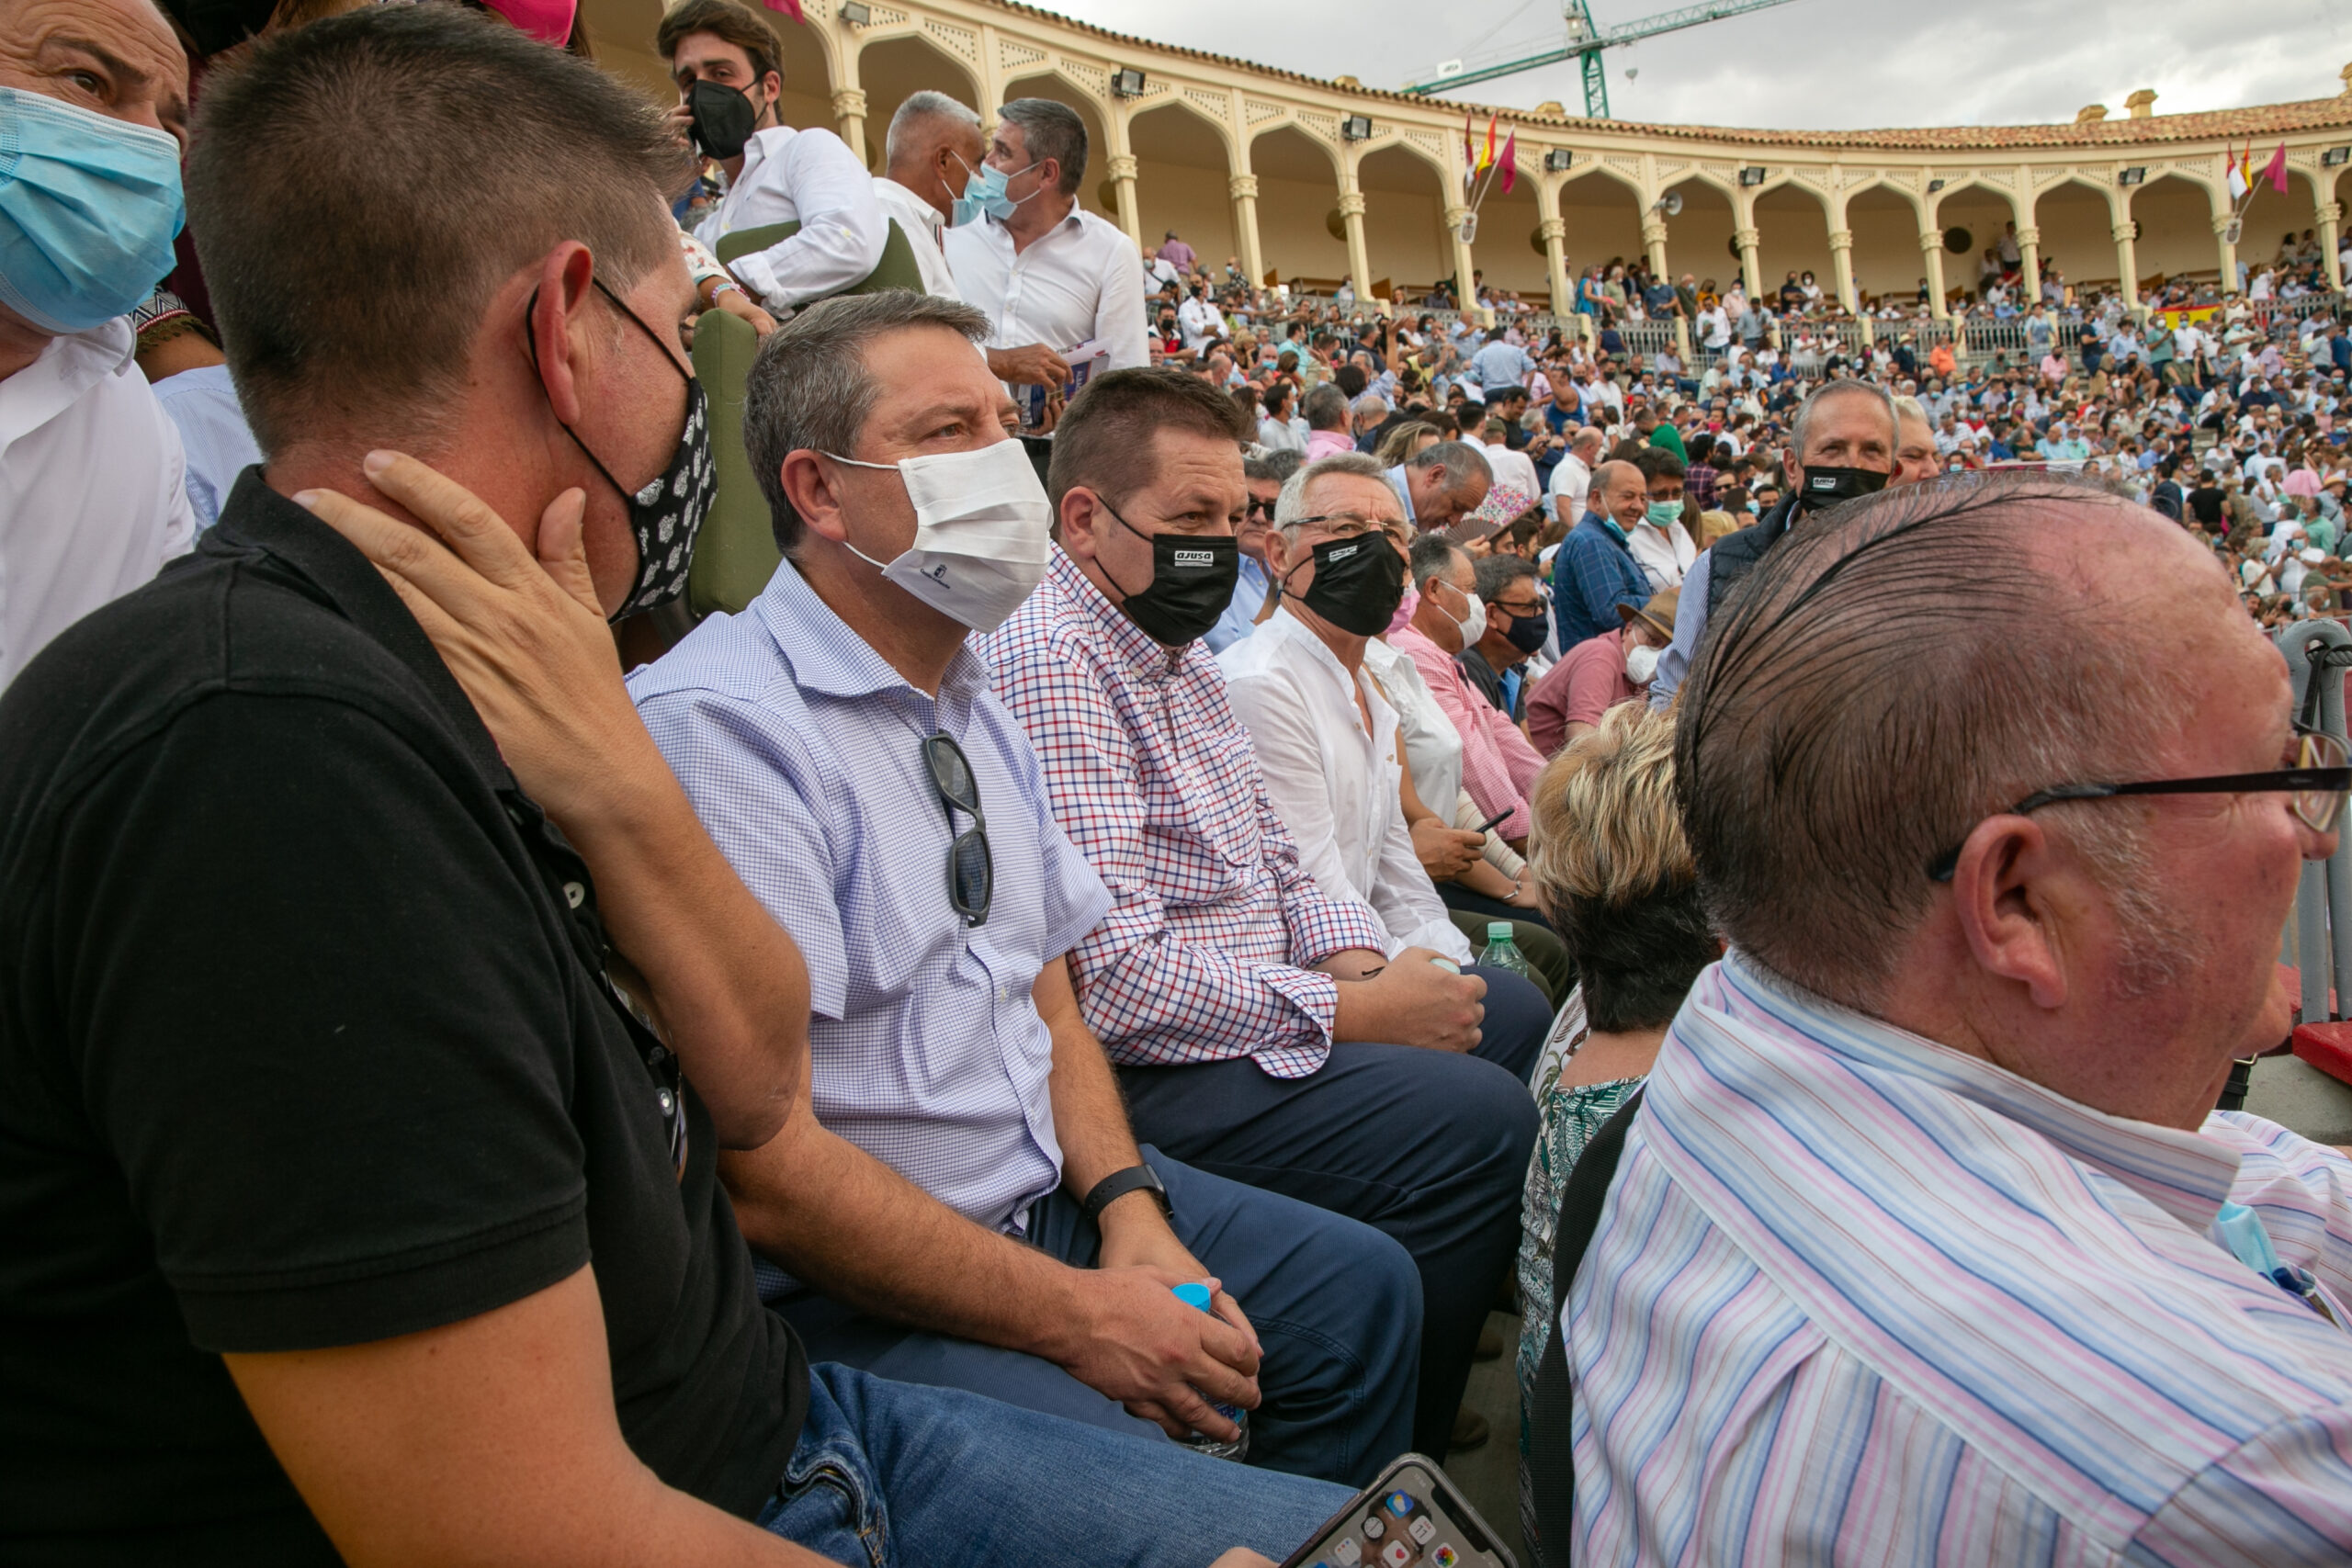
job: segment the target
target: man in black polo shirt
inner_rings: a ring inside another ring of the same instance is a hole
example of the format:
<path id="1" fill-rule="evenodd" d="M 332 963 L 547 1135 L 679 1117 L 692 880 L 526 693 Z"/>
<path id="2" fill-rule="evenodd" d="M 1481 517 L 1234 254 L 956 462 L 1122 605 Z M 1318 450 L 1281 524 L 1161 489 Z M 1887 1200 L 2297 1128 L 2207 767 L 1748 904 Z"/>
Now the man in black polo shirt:
<path id="1" fill-rule="evenodd" d="M 807 1363 L 789 1329 L 754 1300 L 749 1258 L 715 1172 L 718 1147 L 760 1145 L 808 1093 L 807 980 L 797 949 L 727 868 L 633 714 L 604 619 L 676 592 L 709 465 L 707 427 L 678 337 L 693 292 L 658 195 L 674 156 L 652 112 L 585 64 L 457 7 L 371 7 L 278 37 L 209 86 L 189 169 L 189 202 L 243 404 L 263 450 L 193 558 L 56 638 L 0 702 L 0 1559 L 89 1562 L 780 1562 L 1105 1559 L 1199 1565 L 1226 1541 L 1286 1551 L 1346 1494 L 994 1404 Z M 447 476 L 372 449 L 392 443 L 425 450 Z"/>

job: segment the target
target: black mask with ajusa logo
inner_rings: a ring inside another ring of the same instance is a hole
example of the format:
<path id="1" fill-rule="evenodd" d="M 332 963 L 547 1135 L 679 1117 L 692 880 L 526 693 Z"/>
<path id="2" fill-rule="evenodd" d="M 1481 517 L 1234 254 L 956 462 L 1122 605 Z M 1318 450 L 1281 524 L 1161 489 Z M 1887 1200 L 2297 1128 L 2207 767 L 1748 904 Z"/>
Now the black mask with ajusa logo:
<path id="1" fill-rule="evenodd" d="M 1104 503 L 1115 522 L 1152 546 L 1154 569 L 1151 581 L 1141 590 L 1132 591 L 1110 578 L 1124 595 L 1122 608 L 1144 633 L 1165 647 L 1177 648 L 1198 639 L 1214 627 L 1231 602 L 1238 581 L 1238 544 L 1235 536 L 1164 533 L 1146 535 Z"/>
<path id="2" fill-rule="evenodd" d="M 1351 635 L 1376 636 L 1386 630 L 1402 601 L 1406 564 L 1386 536 L 1376 532 L 1325 540 L 1311 547 L 1316 575 L 1304 594 L 1291 595 L 1332 625 Z"/>

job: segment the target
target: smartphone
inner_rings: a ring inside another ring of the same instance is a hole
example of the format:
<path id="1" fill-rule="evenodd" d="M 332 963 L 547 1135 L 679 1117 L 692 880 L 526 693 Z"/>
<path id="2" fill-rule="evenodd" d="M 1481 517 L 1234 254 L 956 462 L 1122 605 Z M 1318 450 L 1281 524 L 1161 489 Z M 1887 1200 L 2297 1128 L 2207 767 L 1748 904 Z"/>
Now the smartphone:
<path id="1" fill-rule="evenodd" d="M 1518 1568 L 1514 1559 L 1433 1460 L 1410 1452 L 1400 1456 L 1285 1561 L 1281 1568 Z"/>
<path id="2" fill-rule="evenodd" d="M 1483 835 L 1490 832 L 1511 816 L 1516 807 L 1512 807 L 1502 811 L 1480 825 L 1476 831 Z"/>

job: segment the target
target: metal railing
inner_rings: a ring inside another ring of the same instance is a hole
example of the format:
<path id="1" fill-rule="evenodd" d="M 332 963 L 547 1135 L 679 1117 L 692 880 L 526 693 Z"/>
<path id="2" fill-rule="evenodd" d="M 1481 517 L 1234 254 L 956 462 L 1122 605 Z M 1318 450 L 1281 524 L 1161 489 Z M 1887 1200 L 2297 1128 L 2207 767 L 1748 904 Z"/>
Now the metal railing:
<path id="1" fill-rule="evenodd" d="M 1667 351 L 1680 352 L 1674 319 L 1668 317 L 1622 323 L 1615 328 L 1629 355 L 1638 355 L 1646 359 Z"/>
<path id="2" fill-rule="evenodd" d="M 2339 1018 L 2345 992 L 2352 990 L 2352 831 L 2340 835 L 2336 852 L 2324 863 L 2304 863 L 2293 919 L 2282 939 L 2281 959 L 2299 970 L 2302 1022 L 2318 1022 Z M 2343 682 L 2346 666 L 2352 666 L 2352 633 L 2333 619 L 2316 618 L 2283 627 L 2275 637 L 2290 666 L 2297 715 L 2310 714 L 2318 728 L 2341 739 L 2346 736 Z M 2318 703 L 2306 702 L 2312 680 L 2320 682 Z"/>

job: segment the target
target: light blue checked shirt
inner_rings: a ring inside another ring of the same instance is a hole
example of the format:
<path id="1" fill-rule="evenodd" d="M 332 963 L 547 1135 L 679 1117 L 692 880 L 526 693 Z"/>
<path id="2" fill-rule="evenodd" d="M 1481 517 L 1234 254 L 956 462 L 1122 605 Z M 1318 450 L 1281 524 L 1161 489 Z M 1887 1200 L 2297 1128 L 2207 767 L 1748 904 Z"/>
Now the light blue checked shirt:
<path id="1" fill-rule="evenodd" d="M 744 614 L 707 618 L 671 652 L 629 678 L 640 714 L 707 828 L 745 884 L 796 940 L 810 974 L 814 1108 L 821 1124 L 891 1166 L 957 1213 L 994 1229 L 1019 1232 L 1030 1203 L 1059 1185 L 1061 1160 L 1048 1092 L 1052 1042 L 1031 996 L 1038 974 L 1078 944 L 1109 910 L 1109 891 L 1056 823 L 1029 738 L 991 692 L 988 669 L 968 649 L 956 653 L 935 701 L 910 685 L 825 605 L 787 562 Z M 986 922 L 968 930 L 948 903 L 949 823 L 921 749 L 934 730 L 953 736 L 969 761 L 986 818 L 995 877 Z"/>

